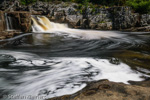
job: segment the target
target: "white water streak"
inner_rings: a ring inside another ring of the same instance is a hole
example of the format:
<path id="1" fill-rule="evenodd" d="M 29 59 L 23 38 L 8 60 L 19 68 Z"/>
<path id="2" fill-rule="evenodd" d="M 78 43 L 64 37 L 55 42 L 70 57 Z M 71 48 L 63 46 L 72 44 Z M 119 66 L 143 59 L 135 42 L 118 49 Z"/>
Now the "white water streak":
<path id="1" fill-rule="evenodd" d="M 42 95 L 40 96 L 45 96 L 48 98 L 74 93 L 80 90 L 86 86 L 85 82 L 98 80 L 103 79 L 107 79 L 111 81 L 118 82 L 122 82 L 128 84 L 129 79 L 130 80 L 137 81 L 141 81 L 144 79 L 140 77 L 145 75 L 141 73 L 133 70 L 127 65 L 123 63 L 122 63 L 118 65 L 111 64 L 107 59 L 101 59 L 89 57 L 79 58 L 71 57 L 67 58 L 63 57 L 46 59 L 38 57 L 34 54 L 22 52 L 6 51 L 0 51 L 0 54 L 8 54 L 13 56 L 18 59 L 17 60 L 17 61 L 11 64 L 9 64 L 9 66 L 16 67 L 16 66 L 21 67 L 27 66 L 31 68 L 32 67 L 41 67 L 48 70 L 43 71 L 38 70 L 38 69 L 23 71 L 21 75 L 15 77 L 15 81 L 16 83 L 20 83 L 21 81 L 21 84 L 14 86 L 10 85 L 3 87 L 0 86 L 0 88 L 11 89 L 14 91 L 13 94 L 19 94 L 28 95 L 32 94 L 33 96 Z M 42 94 L 46 92 L 44 91 L 48 91 L 48 94 Z M 2 81 L 2 83 L 5 82 L 1 80 L 0 79 L 0 83 Z"/>

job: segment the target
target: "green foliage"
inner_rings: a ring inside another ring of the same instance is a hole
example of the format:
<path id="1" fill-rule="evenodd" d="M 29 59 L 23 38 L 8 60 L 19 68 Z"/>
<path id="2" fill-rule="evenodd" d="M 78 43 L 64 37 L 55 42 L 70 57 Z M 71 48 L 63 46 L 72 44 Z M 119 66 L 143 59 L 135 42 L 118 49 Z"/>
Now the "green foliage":
<path id="1" fill-rule="evenodd" d="M 108 6 L 121 6 L 125 4 L 126 0 L 90 0 L 90 2 L 94 3 L 92 4 L 97 4 L 102 5 L 105 6 L 103 5 Z"/>
<path id="2" fill-rule="evenodd" d="M 81 9 L 80 8 L 80 13 L 83 14 L 83 10 Z"/>
<path id="3" fill-rule="evenodd" d="M 81 0 L 79 6 L 78 10 L 79 10 L 81 14 L 83 14 L 89 5 L 89 0 L 83 0 L 81 3 Z M 83 3 L 83 1 L 84 1 L 84 2 Z"/>
<path id="4" fill-rule="evenodd" d="M 93 8 L 93 11 L 91 12 L 95 12 L 95 8 L 100 7 L 100 6 L 103 7 L 119 6 L 131 6 L 136 12 L 141 13 L 150 13 L 150 0 L 20 0 L 21 4 L 26 5 L 28 5 L 37 1 L 52 2 L 62 2 L 60 1 L 67 2 L 74 2 L 79 3 L 79 7 L 78 10 L 82 10 L 82 14 L 86 8 L 89 7 Z"/>
<path id="5" fill-rule="evenodd" d="M 97 6 L 92 4 L 91 2 L 89 5 L 90 8 L 92 8 L 92 12 L 93 14 L 96 10 L 96 8 L 99 8 Z"/>
<path id="6" fill-rule="evenodd" d="M 84 4 L 89 2 L 91 0 L 73 0 L 74 2 Z"/>
<path id="7" fill-rule="evenodd" d="M 78 5 L 79 9 L 83 9 L 83 5 L 81 4 Z"/>
<path id="8" fill-rule="evenodd" d="M 107 23 L 105 21 L 101 21 L 98 23 L 102 24 L 103 23 Z"/>
<path id="9" fill-rule="evenodd" d="M 21 4 L 26 5 L 36 2 L 36 0 L 20 0 Z"/>
<path id="10" fill-rule="evenodd" d="M 150 13 L 150 0 L 128 0 L 126 3 L 127 5 L 133 7 L 133 8 L 136 12 L 143 13 Z"/>

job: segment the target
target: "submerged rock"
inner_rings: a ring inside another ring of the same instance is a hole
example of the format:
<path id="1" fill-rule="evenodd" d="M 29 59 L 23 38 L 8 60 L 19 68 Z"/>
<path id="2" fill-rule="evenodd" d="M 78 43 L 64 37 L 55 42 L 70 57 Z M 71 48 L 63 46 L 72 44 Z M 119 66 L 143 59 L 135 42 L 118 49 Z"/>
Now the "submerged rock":
<path id="1" fill-rule="evenodd" d="M 12 57 L 14 56 L 4 54 L 0 54 L 0 63 L 8 63 L 16 61 L 16 58 Z"/>
<path id="2" fill-rule="evenodd" d="M 111 58 L 109 62 L 113 64 L 119 65 L 120 63 L 119 59 L 117 58 Z"/>

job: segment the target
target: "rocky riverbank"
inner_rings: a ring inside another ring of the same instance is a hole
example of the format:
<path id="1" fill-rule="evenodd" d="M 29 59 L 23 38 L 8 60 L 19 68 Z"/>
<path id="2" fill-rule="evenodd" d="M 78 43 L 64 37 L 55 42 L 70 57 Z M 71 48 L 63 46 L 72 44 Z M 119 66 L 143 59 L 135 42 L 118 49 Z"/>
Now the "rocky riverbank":
<path id="1" fill-rule="evenodd" d="M 24 5 L 20 5 L 19 2 L 16 1 L 13 6 L 9 7 L 10 3 L 1 4 L 0 9 L 3 10 L 8 9 L 6 10 L 13 11 L 27 11 L 34 15 L 34 14 L 39 15 L 44 15 L 48 17 L 51 21 L 62 23 L 68 23 L 69 25 L 69 27 L 75 28 L 88 29 L 107 30 L 115 30 L 134 31 L 150 31 L 150 14 L 144 14 L 134 13 L 134 11 L 130 8 L 132 7 L 99 7 L 85 6 L 74 3 L 64 3 L 64 2 L 56 4 L 52 3 L 42 2 L 37 2 L 33 4 L 26 6 Z"/>
<path id="2" fill-rule="evenodd" d="M 31 16 L 30 12 L 20 11 L 15 11 L 11 12 L 7 11 L 9 12 L 4 11 L 0 11 L 0 40 L 1 40 L 13 37 L 23 32 L 25 33 L 27 32 L 31 32 Z"/>
<path id="3" fill-rule="evenodd" d="M 59 97 L 57 97 L 49 99 L 50 100 L 150 100 L 150 82 L 149 80 L 142 82 L 129 82 L 133 85 L 127 85 L 127 84 L 111 82 L 107 80 L 101 80 L 103 81 L 93 82 L 88 84 L 85 88 L 80 91 L 76 93 L 71 95 L 67 95 Z"/>

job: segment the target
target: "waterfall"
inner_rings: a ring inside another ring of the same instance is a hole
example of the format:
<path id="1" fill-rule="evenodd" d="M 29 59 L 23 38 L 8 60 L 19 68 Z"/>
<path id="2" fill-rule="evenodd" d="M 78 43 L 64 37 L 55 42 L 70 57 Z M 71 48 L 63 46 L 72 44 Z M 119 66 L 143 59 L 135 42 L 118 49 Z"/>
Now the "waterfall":
<path id="1" fill-rule="evenodd" d="M 32 16 L 32 19 L 33 23 L 32 28 L 33 32 L 38 33 L 52 33 L 65 34 L 69 34 L 67 35 L 71 36 L 84 39 L 96 39 L 105 38 L 116 37 L 114 38 L 118 37 L 119 38 L 123 36 L 117 33 L 120 33 L 117 31 L 102 31 L 90 30 L 74 29 L 69 28 L 66 24 L 55 23 L 50 21 L 47 17 L 43 16 Z"/>
<path id="2" fill-rule="evenodd" d="M 5 18 L 7 30 L 9 30 L 10 29 L 8 19 L 7 13 L 5 13 Z"/>
<path id="3" fill-rule="evenodd" d="M 66 24 L 62 24 L 51 22 L 50 21 L 47 17 L 43 16 L 41 16 L 34 18 L 35 17 L 31 17 L 31 18 L 33 22 L 33 27 L 32 25 L 33 32 L 40 32 L 38 31 L 43 32 L 51 32 L 49 31 L 54 30 L 57 29 L 55 30 L 61 29 L 68 28 Z"/>
<path id="4" fill-rule="evenodd" d="M 8 16 L 6 12 L 5 14 L 5 18 L 7 31 L 9 31 L 13 30 L 13 26 L 12 21 L 13 20 L 12 17 Z"/>

